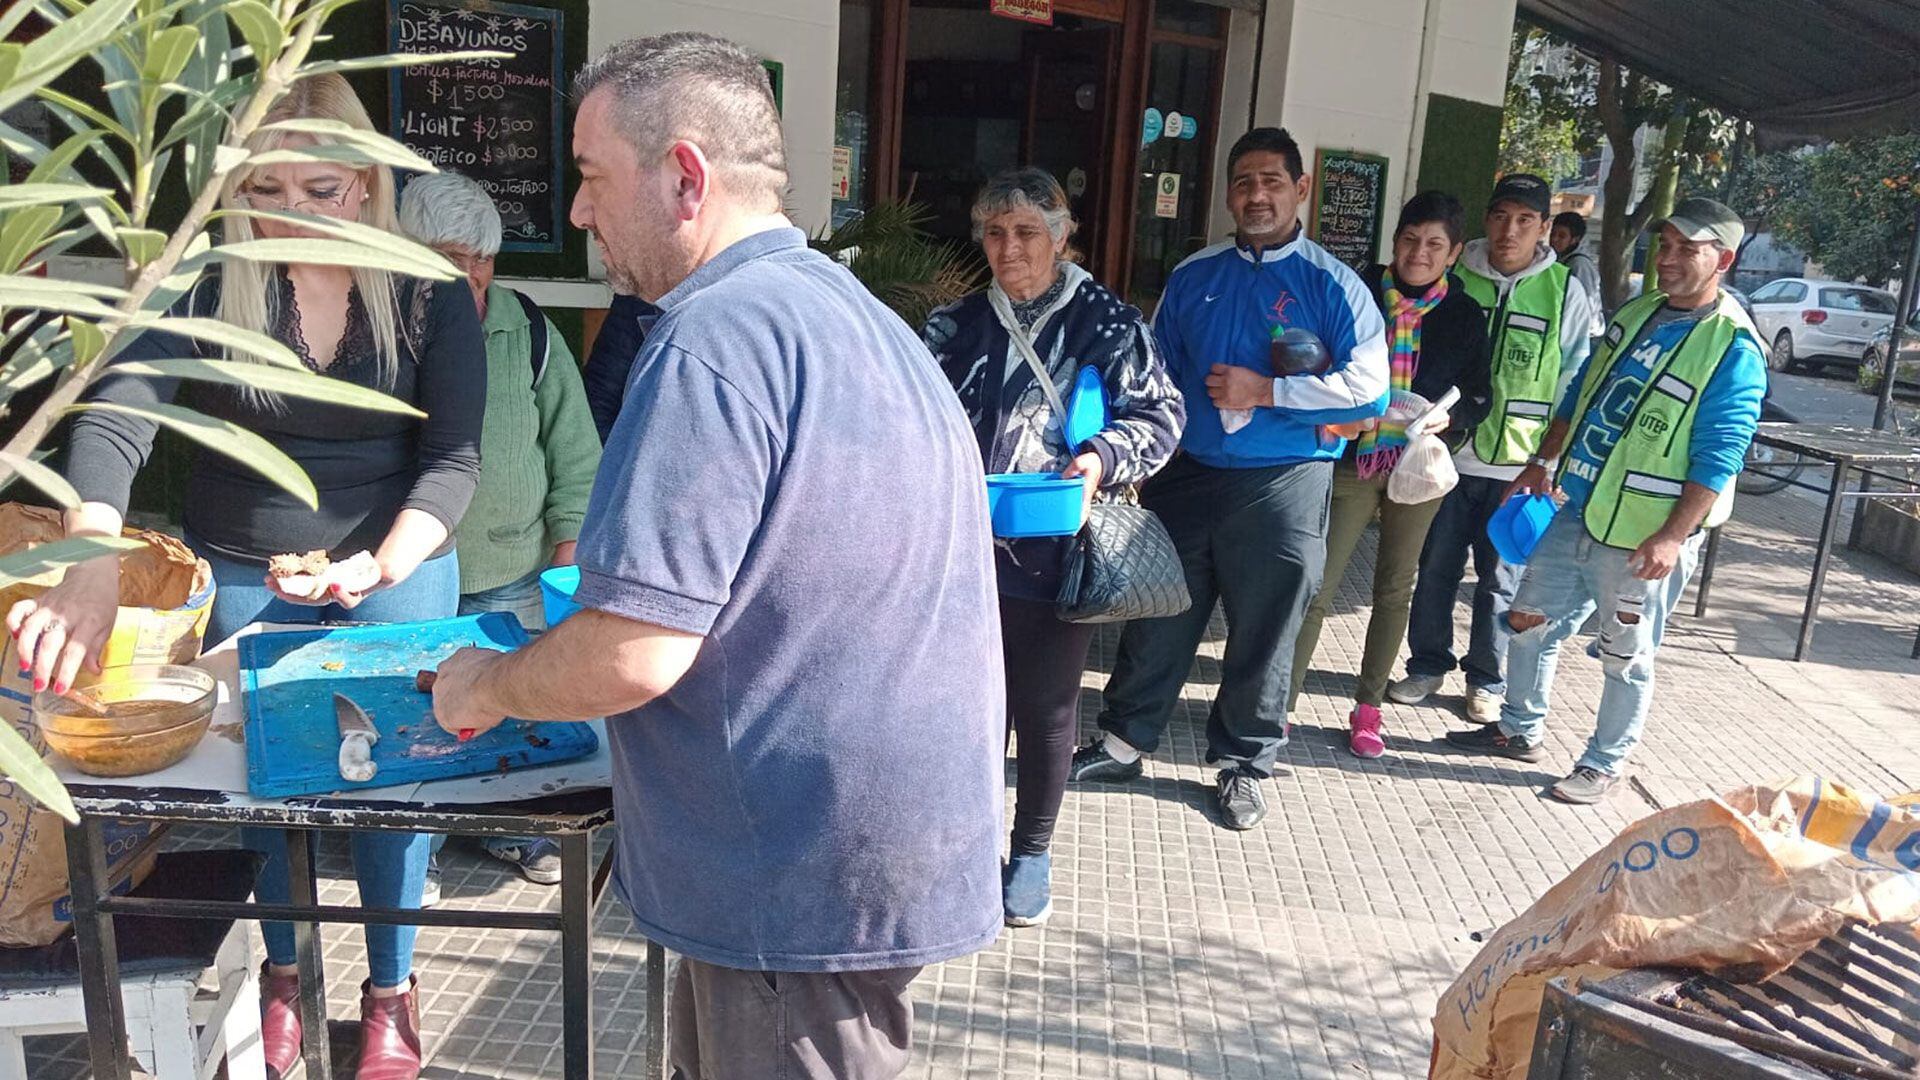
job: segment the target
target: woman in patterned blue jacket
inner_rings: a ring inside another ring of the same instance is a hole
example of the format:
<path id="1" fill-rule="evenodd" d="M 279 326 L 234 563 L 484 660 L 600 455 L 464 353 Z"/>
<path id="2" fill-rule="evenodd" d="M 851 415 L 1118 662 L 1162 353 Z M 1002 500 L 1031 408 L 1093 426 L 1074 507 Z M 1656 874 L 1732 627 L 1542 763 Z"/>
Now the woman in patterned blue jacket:
<path id="1" fill-rule="evenodd" d="M 1163 366 L 1143 316 L 1076 265 L 1067 243 L 1075 227 L 1066 195 L 1051 173 L 1029 167 L 989 179 L 972 208 L 973 236 L 981 243 L 994 278 L 988 289 L 932 313 L 922 336 L 953 384 L 976 432 L 986 473 L 1053 471 L 1086 478 L 1089 499 L 1140 483 L 1168 462 L 1180 441 L 1185 405 Z M 1010 859 L 1003 874 L 1003 901 L 1009 926 L 1038 925 L 1051 914 L 1049 845 L 1067 780 L 1077 726 L 1080 686 L 1094 627 L 1061 621 L 1054 612 L 1071 538 L 996 540 L 1009 719 L 1018 740 L 1016 801 Z M 1064 401 L 1079 371 L 1090 364 L 1101 375 L 1109 404 L 1107 427 L 1079 446 L 1066 446 L 1063 426 L 1014 336 L 1027 340 Z"/>

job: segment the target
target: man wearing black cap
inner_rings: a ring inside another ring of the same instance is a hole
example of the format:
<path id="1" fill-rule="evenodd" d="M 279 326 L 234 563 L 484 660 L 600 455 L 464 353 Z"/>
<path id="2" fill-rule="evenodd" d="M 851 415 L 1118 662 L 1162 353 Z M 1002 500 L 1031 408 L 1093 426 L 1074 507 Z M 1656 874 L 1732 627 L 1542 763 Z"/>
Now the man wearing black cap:
<path id="1" fill-rule="evenodd" d="M 1511 174 L 1497 183 L 1484 218 L 1485 238 L 1468 242 L 1456 270 L 1467 292 L 1487 312 L 1492 343 L 1492 408 L 1454 456 L 1460 482 L 1444 501 L 1427 536 L 1410 616 L 1408 676 L 1389 687 L 1390 699 L 1414 705 L 1438 690 L 1455 666 L 1465 674 L 1467 717 L 1482 725 L 1496 722 L 1504 692 L 1505 637 L 1496 630 L 1517 588 L 1518 569 L 1503 565 L 1487 536 L 1487 524 L 1509 486 L 1537 450 L 1559 396 L 1588 353 L 1595 301 L 1547 244 L 1551 196 L 1549 184 L 1533 174 Z M 1477 577 L 1468 650 L 1462 658 L 1453 653 L 1453 608 L 1470 552 Z"/>
<path id="2" fill-rule="evenodd" d="M 1762 348 L 1749 316 L 1720 286 L 1745 233 L 1739 216 L 1713 199 L 1690 198 L 1654 227 L 1661 240 L 1656 257 L 1660 289 L 1623 305 L 1560 407 L 1535 459 L 1512 485 L 1513 492 L 1559 492 L 1564 502 L 1531 555 L 1507 620 L 1511 632 L 1511 682 L 1497 725 L 1448 733 L 1449 744 L 1533 763 L 1545 758 L 1545 724 L 1558 646 L 1599 609 L 1599 634 L 1589 650 L 1601 663 L 1605 676 L 1593 733 L 1571 773 L 1548 788 L 1550 796 L 1574 804 L 1597 803 L 1616 786 L 1644 725 L 1654 686 L 1654 660 L 1670 612 L 1678 604 L 1699 554 L 1704 530 L 1722 523 L 1730 513 L 1735 479 L 1757 425 L 1767 380 Z"/>

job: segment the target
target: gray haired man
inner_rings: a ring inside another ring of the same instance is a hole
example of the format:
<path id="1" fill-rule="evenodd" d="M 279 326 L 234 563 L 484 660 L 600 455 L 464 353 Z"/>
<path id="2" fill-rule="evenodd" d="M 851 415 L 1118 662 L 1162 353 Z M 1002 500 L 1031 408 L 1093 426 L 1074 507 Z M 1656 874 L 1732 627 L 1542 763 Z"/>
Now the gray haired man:
<path id="1" fill-rule="evenodd" d="M 672 993 L 671 1058 L 684 1077 L 895 1077 L 906 1066 L 912 1021 L 907 989 L 922 967 L 985 948 L 1001 925 L 998 854 L 1005 724 L 995 581 L 978 449 L 954 394 L 913 333 L 839 265 L 812 250 L 780 212 L 787 179 L 778 116 L 759 60 L 717 37 L 682 33 L 616 44 L 578 75 L 574 152 L 582 177 L 571 220 L 594 234 L 615 288 L 659 304 L 609 438 L 578 547 L 580 613 L 513 655 L 465 650 L 441 666 L 434 707 L 442 727 L 488 729 L 507 715 L 560 720 L 607 716 L 619 832 L 615 882 L 641 933 L 683 954 Z"/>

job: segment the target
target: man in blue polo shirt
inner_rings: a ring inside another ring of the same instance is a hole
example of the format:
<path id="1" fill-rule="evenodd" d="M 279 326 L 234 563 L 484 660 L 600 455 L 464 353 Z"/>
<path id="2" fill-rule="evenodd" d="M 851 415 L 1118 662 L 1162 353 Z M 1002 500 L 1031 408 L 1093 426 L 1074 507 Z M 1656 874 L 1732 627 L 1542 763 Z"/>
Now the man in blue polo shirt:
<path id="1" fill-rule="evenodd" d="M 1156 751 L 1217 601 L 1224 603 L 1229 628 L 1222 678 L 1207 724 L 1208 762 L 1219 766 L 1216 794 L 1222 824 L 1250 830 L 1266 815 L 1261 781 L 1271 775 L 1286 733 L 1293 649 L 1305 612 L 1321 585 L 1332 472 L 1346 442 L 1327 428 L 1381 416 L 1390 395 L 1384 320 L 1359 276 L 1303 234 L 1298 212 L 1311 190 L 1299 147 L 1283 129 L 1257 127 L 1231 148 L 1227 202 L 1237 237 L 1189 256 L 1171 275 L 1152 324 L 1157 342 L 1186 402 L 1188 420 L 1178 457 L 1143 488 L 1142 503 L 1160 515 L 1180 554 L 1194 605 L 1181 616 L 1129 623 L 1123 632 L 1099 723 L 1104 735 L 1074 755 L 1075 780 L 1129 780 L 1142 774 L 1141 757 Z M 1332 363 L 1324 372 L 1275 377 L 1276 344 L 1288 330 L 1308 331 L 1323 343 Z"/>
<path id="2" fill-rule="evenodd" d="M 575 154 L 582 176 L 571 220 L 595 234 L 616 289 L 659 305 L 612 428 L 577 550 L 583 610 L 517 654 L 462 651 L 441 667 L 434 707 L 443 727 L 486 729 L 505 716 L 560 720 L 607 716 L 619 832 L 615 882 L 641 933 L 683 955 L 672 992 L 671 1059 L 683 1077 L 894 1077 L 907 1065 L 911 1028 L 907 986 L 922 967 L 988 946 L 1002 922 L 999 864 L 1004 718 L 996 592 L 986 502 L 973 435 L 950 387 L 913 332 L 779 213 L 787 176 L 778 118 L 758 59 L 717 37 L 680 33 L 615 45 L 576 77 Z"/>

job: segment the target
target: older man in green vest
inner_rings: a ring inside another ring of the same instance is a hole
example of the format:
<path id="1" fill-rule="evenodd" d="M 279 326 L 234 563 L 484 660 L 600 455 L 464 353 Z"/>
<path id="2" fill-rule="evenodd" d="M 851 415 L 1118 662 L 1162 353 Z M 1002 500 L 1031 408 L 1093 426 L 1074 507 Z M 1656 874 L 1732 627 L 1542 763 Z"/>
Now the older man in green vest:
<path id="1" fill-rule="evenodd" d="M 1539 451 L 1511 487 L 1514 492 L 1559 492 L 1563 504 L 1533 553 L 1510 611 L 1509 686 L 1498 725 L 1448 733 L 1452 745 L 1532 762 L 1544 759 L 1545 723 L 1559 646 L 1597 609 L 1604 615 L 1590 653 L 1600 660 L 1605 678 L 1594 732 L 1572 772 L 1548 789 L 1553 797 L 1575 804 L 1597 803 L 1620 781 L 1626 759 L 1639 740 L 1654 689 L 1654 656 L 1698 558 L 1704 530 L 1727 520 L 1738 472 L 1756 428 L 1767 381 L 1762 349 L 1750 318 L 1721 286 L 1745 232 L 1738 216 L 1719 202 L 1698 198 L 1685 200 L 1659 228 L 1658 290 L 1623 305 L 1560 407 Z"/>
<path id="2" fill-rule="evenodd" d="M 1391 685 L 1387 696 L 1402 704 L 1417 704 L 1439 689 L 1456 666 L 1466 679 L 1466 715 L 1477 724 L 1495 723 L 1504 692 L 1505 636 L 1497 630 L 1519 583 L 1519 568 L 1504 565 L 1486 536 L 1487 522 L 1546 431 L 1556 402 L 1588 353 L 1596 302 L 1547 244 L 1552 189 L 1539 176 L 1521 173 L 1504 176 L 1493 190 L 1483 221 L 1486 237 L 1467 243 L 1456 271 L 1467 293 L 1487 314 L 1491 343 L 1492 402 L 1490 412 L 1454 455 L 1460 482 L 1442 503 L 1425 542 L 1409 623 L 1407 676 Z M 1456 598 L 1470 553 L 1477 573 L 1467 650 L 1456 657 L 1454 626 Z"/>

